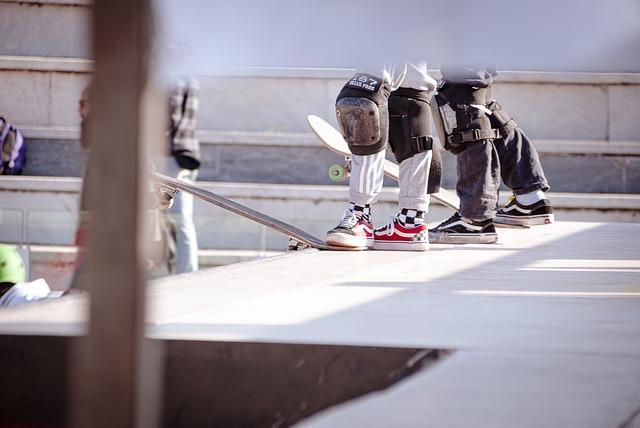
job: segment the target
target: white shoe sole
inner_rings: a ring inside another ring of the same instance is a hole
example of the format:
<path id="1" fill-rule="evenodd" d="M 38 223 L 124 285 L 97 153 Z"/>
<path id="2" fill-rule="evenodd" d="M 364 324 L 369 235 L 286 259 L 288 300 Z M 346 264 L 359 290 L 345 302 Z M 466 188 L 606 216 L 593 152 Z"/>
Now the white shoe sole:
<path id="1" fill-rule="evenodd" d="M 373 246 L 373 238 L 356 237 L 352 235 L 338 233 L 328 234 L 326 238 L 326 243 L 330 245 L 340 246 L 344 247 L 355 248 L 365 247 L 370 248 Z"/>
<path id="2" fill-rule="evenodd" d="M 446 233 L 429 233 L 429 239 L 430 243 L 434 244 L 486 244 L 498 242 L 498 235 L 493 233 L 478 234 Z"/>
<path id="3" fill-rule="evenodd" d="M 373 246 L 374 250 L 401 251 L 429 251 L 429 242 L 394 242 L 378 241 L 374 241 Z"/>
<path id="4" fill-rule="evenodd" d="M 554 214 L 542 214 L 544 215 L 532 216 L 524 218 L 515 216 L 496 216 L 494 219 L 494 223 L 503 224 L 507 224 L 523 226 L 527 226 L 544 225 L 554 223 L 555 218 Z"/>

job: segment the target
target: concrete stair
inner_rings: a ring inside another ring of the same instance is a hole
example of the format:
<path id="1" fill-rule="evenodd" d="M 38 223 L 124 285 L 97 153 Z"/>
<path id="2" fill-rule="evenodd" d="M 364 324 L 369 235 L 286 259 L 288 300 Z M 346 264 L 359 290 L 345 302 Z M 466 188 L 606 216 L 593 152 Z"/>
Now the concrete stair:
<path id="1" fill-rule="evenodd" d="M 45 245 L 70 245 L 73 241 L 77 218 L 77 208 L 80 179 L 65 177 L 8 177 L 0 180 L 1 222 L 4 226 L 0 231 L 0 242 L 18 243 L 23 242 Z M 297 226 L 320 237 L 332 227 L 344 210 L 348 192 L 347 186 L 297 185 L 287 185 L 255 183 L 200 182 L 202 187 Z M 284 251 L 288 242 L 284 237 L 257 224 L 202 201 L 195 200 L 194 213 L 200 246 L 205 249 L 223 249 L 269 251 Z M 638 222 L 640 218 L 640 195 L 622 194 L 553 193 L 549 194 L 559 219 L 575 221 L 594 221 L 598 219 L 619 222 Z M 383 190 L 373 211 L 373 216 L 375 224 L 383 224 L 397 209 L 398 189 L 394 185 Z M 448 217 L 451 213 L 449 209 L 434 202 L 428 214 L 428 221 L 435 222 Z M 508 194 L 503 191 L 500 202 L 505 203 Z"/>
<path id="2" fill-rule="evenodd" d="M 328 165 L 342 160 L 323 148 L 309 131 L 306 121 L 306 114 L 318 114 L 335 123 L 332 107 L 335 95 L 352 70 L 344 69 L 284 69 L 219 69 L 219 75 L 199 77 L 202 87 L 198 123 L 204 161 L 200 176 L 204 181 L 255 182 L 290 184 L 332 184 L 327 175 Z M 640 107 L 640 74 L 618 73 L 579 73 L 505 72 L 500 74 L 496 95 L 533 139 L 541 155 L 546 172 L 554 191 L 566 192 L 640 193 L 640 123 L 633 116 Z M 45 57 L 3 56 L 0 60 L 0 78 L 6 89 L 0 95 L 1 114 L 21 127 L 29 143 L 29 161 L 25 173 L 30 175 L 77 176 L 81 174 L 83 157 L 76 142 L 79 136 L 77 106 L 79 94 L 90 78 L 91 62 L 83 59 Z M 446 154 L 444 187 L 455 187 L 455 158 Z"/>
<path id="3" fill-rule="evenodd" d="M 0 182 L 0 242 L 17 245 L 23 243 L 29 244 L 31 251 L 31 277 L 43 277 L 56 288 L 64 289 L 70 281 L 76 249 L 72 244 L 77 223 L 78 195 L 81 183 L 79 178 L 61 177 L 4 177 Z M 345 207 L 348 189 L 344 186 L 300 185 L 284 185 L 256 183 L 201 182 L 202 186 L 212 191 L 295 225 L 321 238 L 335 223 Z M 288 241 L 286 237 L 248 220 L 196 199 L 194 213 L 200 250 L 200 266 L 203 268 L 276 255 L 286 251 Z M 625 194 L 554 193 L 550 194 L 558 220 L 566 221 L 583 221 L 640 222 L 640 195 Z M 383 224 L 397 209 L 398 187 L 389 187 L 382 192 L 373 212 L 375 224 Z M 432 225 L 446 218 L 451 214 L 450 210 L 434 202 L 428 215 L 428 220 Z M 165 271 L 155 271 L 152 275 L 162 275 Z M 505 192 L 502 197 L 503 204 L 508 196 Z"/>

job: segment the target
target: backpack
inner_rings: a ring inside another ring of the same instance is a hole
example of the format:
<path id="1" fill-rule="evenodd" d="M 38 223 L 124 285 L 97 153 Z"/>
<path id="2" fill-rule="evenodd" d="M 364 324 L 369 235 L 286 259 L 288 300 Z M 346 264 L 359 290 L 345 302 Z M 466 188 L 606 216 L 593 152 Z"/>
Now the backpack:
<path id="1" fill-rule="evenodd" d="M 26 144 L 20 131 L 14 126 L 0 116 L 0 174 L 5 175 L 16 175 L 21 174 L 26 161 Z"/>

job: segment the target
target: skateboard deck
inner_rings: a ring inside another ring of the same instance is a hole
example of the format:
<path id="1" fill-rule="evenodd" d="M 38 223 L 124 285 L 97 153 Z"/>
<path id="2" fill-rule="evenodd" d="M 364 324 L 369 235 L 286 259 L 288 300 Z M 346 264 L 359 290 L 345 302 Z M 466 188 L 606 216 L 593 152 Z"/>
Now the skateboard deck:
<path id="1" fill-rule="evenodd" d="M 313 115 L 309 115 L 307 119 L 312 130 L 321 142 L 331 150 L 336 153 L 349 158 L 351 153 L 347 144 L 340 132 L 330 124 L 320 117 Z M 459 198 L 454 193 L 444 189 L 440 189 L 439 193 L 431 194 L 431 197 L 448 207 L 454 210 L 459 210 L 460 202 Z M 389 160 L 385 160 L 384 171 L 387 176 L 397 181 L 399 177 L 399 165 Z"/>
<path id="2" fill-rule="evenodd" d="M 272 229 L 287 236 L 291 239 L 306 246 L 322 250 L 337 250 L 341 251 L 356 250 L 363 250 L 367 248 L 352 248 L 329 245 L 323 240 L 285 222 L 267 215 L 219 195 L 199 187 L 156 172 L 152 172 L 149 177 L 159 185 L 174 191 L 182 191 L 188 193 L 201 200 L 215 205 Z"/>

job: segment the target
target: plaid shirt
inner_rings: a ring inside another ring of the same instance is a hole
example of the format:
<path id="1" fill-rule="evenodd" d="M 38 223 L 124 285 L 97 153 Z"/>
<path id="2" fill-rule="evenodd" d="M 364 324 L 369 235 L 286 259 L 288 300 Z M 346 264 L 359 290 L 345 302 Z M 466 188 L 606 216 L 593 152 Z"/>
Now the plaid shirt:
<path id="1" fill-rule="evenodd" d="M 170 132 L 171 154 L 175 156 L 178 163 L 181 163 L 179 157 L 183 158 L 189 164 L 188 169 L 198 169 L 200 162 L 200 151 L 199 142 L 195 135 L 196 125 L 196 115 L 199 105 L 199 101 L 197 97 L 197 91 L 199 88 L 199 83 L 193 78 L 187 82 L 180 80 L 170 99 Z"/>

